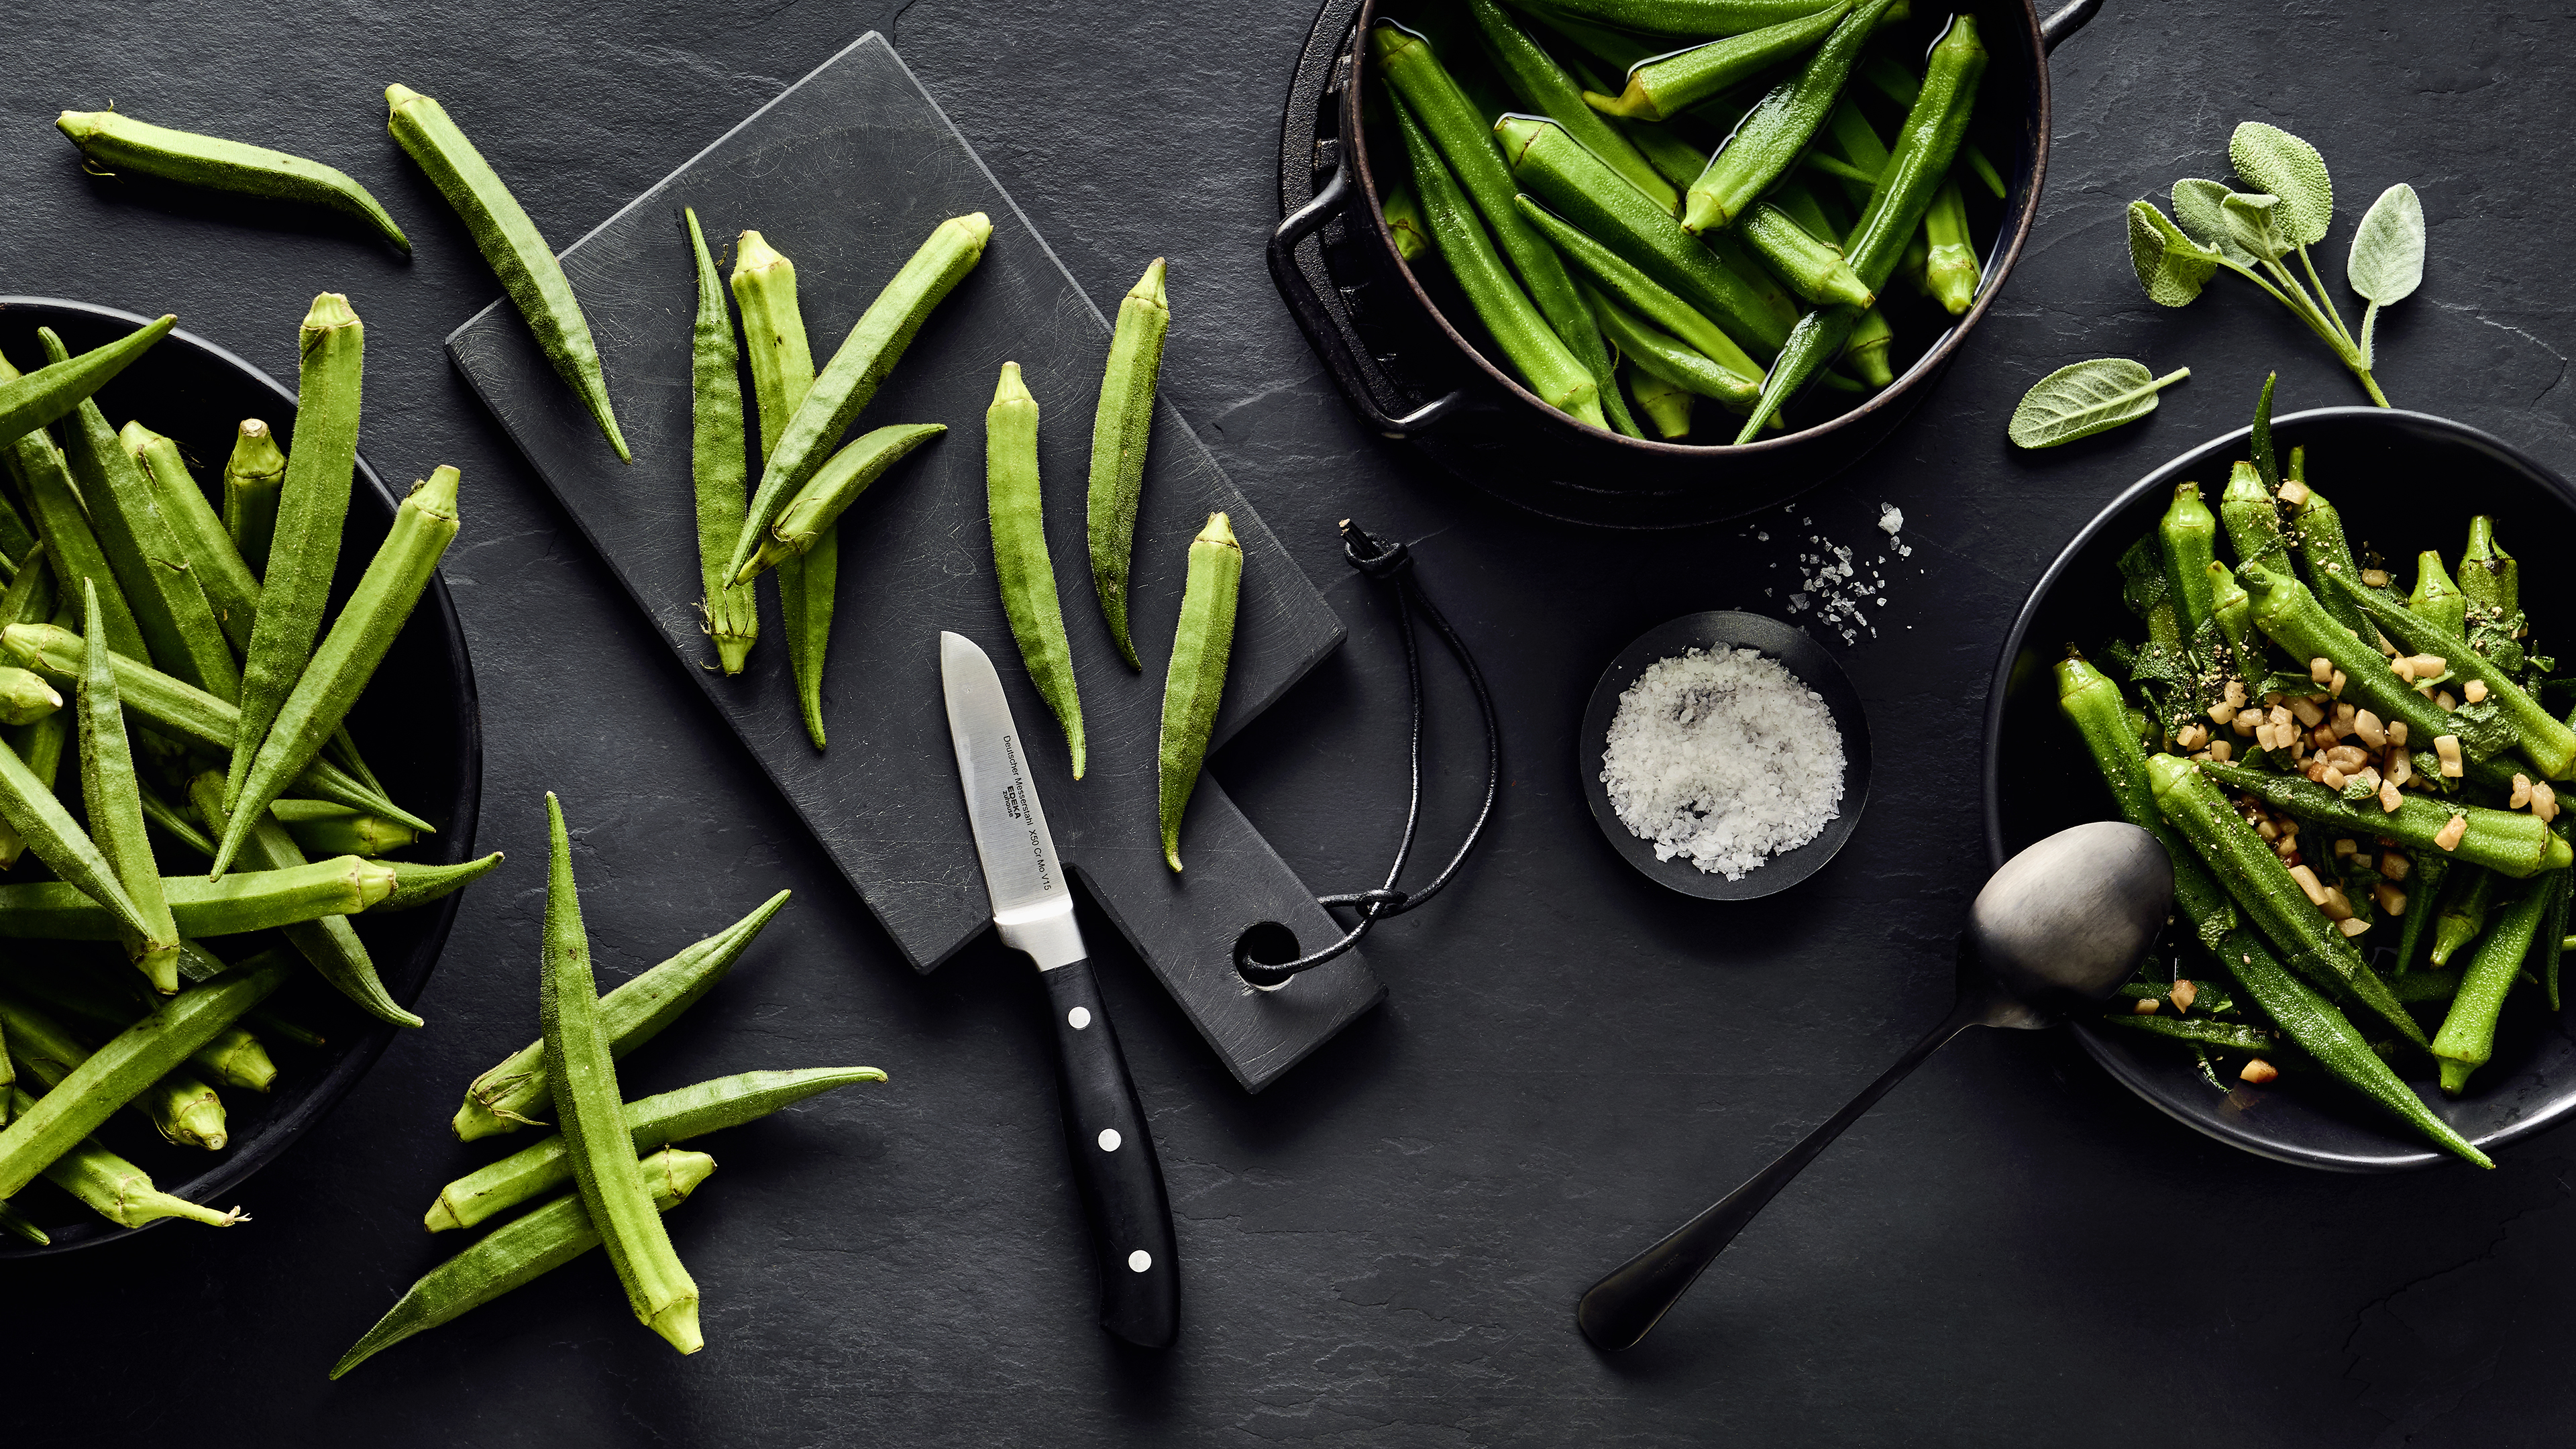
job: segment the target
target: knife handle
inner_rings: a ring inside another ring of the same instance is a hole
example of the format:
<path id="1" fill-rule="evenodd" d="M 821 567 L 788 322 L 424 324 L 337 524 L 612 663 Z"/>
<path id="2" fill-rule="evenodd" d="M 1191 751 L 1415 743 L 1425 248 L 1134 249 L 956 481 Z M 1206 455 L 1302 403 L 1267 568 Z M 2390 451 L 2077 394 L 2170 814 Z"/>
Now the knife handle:
<path id="1" fill-rule="evenodd" d="M 1142 1108 L 1087 958 L 1043 971 L 1058 1041 L 1059 1093 L 1073 1173 L 1083 1201 L 1097 1262 L 1101 1326 L 1116 1336 L 1144 1347 L 1169 1347 L 1178 1330 L 1177 1255 L 1165 1186 Z"/>

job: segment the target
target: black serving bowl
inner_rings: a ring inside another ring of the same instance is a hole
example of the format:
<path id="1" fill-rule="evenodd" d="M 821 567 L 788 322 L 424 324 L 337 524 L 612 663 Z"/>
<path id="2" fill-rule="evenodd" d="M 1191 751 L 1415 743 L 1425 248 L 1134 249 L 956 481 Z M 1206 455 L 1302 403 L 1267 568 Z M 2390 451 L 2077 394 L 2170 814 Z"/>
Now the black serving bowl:
<path id="1" fill-rule="evenodd" d="M 1920 401 L 1998 294 L 2029 237 L 2046 168 L 2051 114 L 2046 53 L 2090 19 L 2102 0 L 2075 0 L 2043 19 L 2032 0 L 1982 0 L 1917 7 L 1909 29 L 1928 47 L 1954 11 L 1974 14 L 1990 57 L 1971 134 L 2005 176 L 2007 195 L 1998 206 L 1973 187 L 1973 232 L 1988 240 L 1982 285 L 1970 311 L 1954 321 L 1928 304 L 1900 324 L 1897 380 L 1845 412 L 1743 447 L 1632 439 L 1583 424 L 1539 400 L 1478 345 L 1485 334 L 1440 269 L 1417 270 L 1400 260 L 1380 210 L 1381 189 L 1407 173 L 1403 155 L 1374 152 L 1361 101 L 1376 84 L 1363 36 L 1388 7 L 1383 0 L 1326 0 L 1291 91 L 1282 144 L 1282 221 L 1269 243 L 1269 269 L 1293 315 L 1354 409 L 1377 432 L 1410 440 L 1458 476 L 1506 500 L 1547 516 L 1601 526 L 1654 529 L 1706 524 L 1773 507 L 1833 476 L 1878 444 Z M 1301 245 L 1321 231 L 1312 266 L 1298 254 Z"/>
<path id="2" fill-rule="evenodd" d="M 426 863 L 460 863 L 472 854 L 483 766 L 479 709 L 464 633 L 443 579 L 434 578 L 347 724 L 389 796 L 438 828 L 395 858 Z M 372 1066 L 398 1029 L 363 1015 L 312 973 L 299 973 L 269 1006 L 326 1038 L 314 1049 L 261 1034 L 280 1071 L 269 1095 L 223 1089 L 231 1144 L 218 1153 L 167 1146 L 130 1113 L 121 1113 L 99 1133 L 107 1146 L 149 1171 L 161 1190 L 218 1207 L 233 1206 L 243 1183 L 331 1110 Z M 112 424 L 134 418 L 176 440 L 203 482 L 217 476 L 242 418 L 262 417 L 291 450 L 295 393 L 240 358 L 183 330 L 173 330 L 96 395 Z M 417 998 L 437 961 L 463 896 L 453 895 L 412 911 L 351 918 L 392 996 L 408 1005 Z M 51 325 L 75 353 L 109 342 L 149 320 L 114 309 L 49 299 L 0 297 L 0 349 L 23 369 L 41 362 L 34 329 Z M 162 1225 L 116 1228 L 41 1180 L 12 1200 L 52 1235 L 50 1248 L 0 1236 L 0 1258 L 68 1251 L 126 1238 Z M 334 616 L 390 529 L 399 498 L 362 458 L 346 522 L 331 606 Z M 230 961 L 277 942 L 274 935 L 214 939 L 210 949 Z M 204 870 L 203 860 L 163 846 L 164 874 Z M 30 855 L 5 880 L 39 879 Z M 67 763 L 57 788 L 75 790 L 78 772 Z"/>
<path id="3" fill-rule="evenodd" d="M 2116 557 L 2157 523 L 2177 482 L 2198 481 L 2213 498 L 2233 460 L 2250 455 L 2246 429 L 2193 448 L 2128 488 L 2080 531 L 2041 578 L 2008 635 L 1989 690 L 1983 780 L 1987 845 L 1992 865 L 2069 824 L 2117 816 L 2088 754 L 2057 710 L 2053 665 L 2069 642 L 2091 651 L 2114 637 L 2135 637 L 2136 624 L 2120 603 Z M 2508 545 L 2530 558 L 2576 529 L 2576 487 L 2485 432 L 2427 414 L 2340 406 L 2277 419 L 2278 447 L 2306 446 L 2309 476 L 2334 500 L 2357 552 L 2376 542 L 2409 578 L 2414 554 L 2429 545 L 2455 557 L 2472 514 L 2493 514 Z M 2149 1039 L 2077 1024 L 2083 1047 L 2121 1082 L 2168 1114 L 2231 1145 L 2296 1165 L 2343 1171 L 2392 1171 L 2455 1162 L 2320 1073 L 2292 1072 L 2263 1089 L 2213 1090 L 2184 1057 Z M 2503 1015 L 2493 1059 L 2476 1074 L 2470 1095 L 2455 1101 L 2440 1094 L 2420 1053 L 2401 1066 L 2432 1110 L 2485 1149 L 2537 1132 L 2576 1111 L 2576 1047 L 2559 1021 L 2518 997 Z M 2563 596 L 2534 591 L 2535 630 L 2556 637 L 2576 624 Z"/>

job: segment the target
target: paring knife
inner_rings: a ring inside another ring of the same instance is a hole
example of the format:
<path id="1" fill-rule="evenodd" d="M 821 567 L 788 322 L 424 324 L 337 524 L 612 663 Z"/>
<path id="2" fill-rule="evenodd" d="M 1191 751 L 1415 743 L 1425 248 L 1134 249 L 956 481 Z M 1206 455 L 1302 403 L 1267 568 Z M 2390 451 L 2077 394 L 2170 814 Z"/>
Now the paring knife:
<path id="1" fill-rule="evenodd" d="M 945 630 L 940 637 L 945 704 L 965 801 L 1002 943 L 1032 957 L 1048 992 L 1058 1047 L 1058 1082 L 1068 1147 L 1093 1240 L 1100 1288 L 1100 1322 L 1109 1332 L 1137 1345 L 1166 1348 L 1177 1338 L 1177 1259 L 1166 1191 L 1144 1114 L 1094 978 L 1043 810 L 1025 765 L 1024 747 L 993 664 L 977 644 Z"/>

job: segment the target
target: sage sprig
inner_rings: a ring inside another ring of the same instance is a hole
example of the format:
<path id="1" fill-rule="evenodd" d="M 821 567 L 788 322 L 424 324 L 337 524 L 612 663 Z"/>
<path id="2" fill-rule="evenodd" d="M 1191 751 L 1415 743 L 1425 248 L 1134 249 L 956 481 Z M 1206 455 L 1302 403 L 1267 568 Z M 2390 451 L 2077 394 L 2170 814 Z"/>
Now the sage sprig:
<path id="1" fill-rule="evenodd" d="M 2374 403 L 2391 405 L 2373 376 L 2375 323 L 2380 308 L 2408 296 L 2420 285 L 2426 235 L 2421 204 L 2412 187 L 2400 182 L 2382 194 L 2357 225 L 2347 263 L 2347 282 L 2367 304 L 2358 333 L 2346 325 L 2311 257 L 2309 247 L 2325 238 L 2333 217 L 2333 187 L 2328 167 L 2313 146 L 2284 130 L 2259 122 L 2244 122 L 2232 135 L 2228 153 L 2237 178 L 2253 189 L 2240 192 L 2218 181 L 2188 177 L 2173 184 L 2171 218 L 2146 199 L 2130 203 L 2127 235 L 2133 266 L 2151 301 L 2170 307 L 2188 306 L 2221 269 L 2241 276 L 2290 310 L 2354 373 Z"/>

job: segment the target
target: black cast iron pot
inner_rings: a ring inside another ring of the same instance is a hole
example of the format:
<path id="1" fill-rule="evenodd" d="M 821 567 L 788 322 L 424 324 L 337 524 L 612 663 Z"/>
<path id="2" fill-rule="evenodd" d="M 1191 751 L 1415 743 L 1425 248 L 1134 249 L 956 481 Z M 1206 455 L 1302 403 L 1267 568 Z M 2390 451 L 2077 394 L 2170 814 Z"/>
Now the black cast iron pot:
<path id="1" fill-rule="evenodd" d="M 1973 232 L 1994 239 L 1972 310 L 1955 322 L 1926 303 L 1897 318 L 1899 375 L 1893 384 L 1835 417 L 1742 447 L 1640 441 L 1581 424 L 1539 400 L 1478 347 L 1485 335 L 1445 276 L 1419 274 L 1400 260 L 1380 212 L 1380 184 L 1404 173 L 1404 158 L 1372 156 L 1360 99 L 1374 83 L 1363 37 L 1380 14 L 1381 0 L 1326 0 L 1293 82 L 1282 137 L 1282 220 L 1268 244 L 1269 270 L 1298 323 L 1355 411 L 1375 431 L 1412 442 L 1460 477 L 1512 503 L 1550 517 L 1612 528 L 1669 528 L 1713 523 L 1777 505 L 1838 473 L 1879 443 L 1923 397 L 2009 277 L 2033 223 L 2046 166 L 2050 119 L 2047 53 L 2092 17 L 2102 0 L 2075 0 L 2042 20 L 2032 0 L 1986 0 L 1957 7 L 1975 15 L 1991 55 L 1972 135 L 2007 178 L 2005 198 L 1971 197 Z M 1912 21 L 1928 47 L 1952 8 L 1933 0 Z M 1831 405 L 1810 398 L 1811 417 Z"/>

